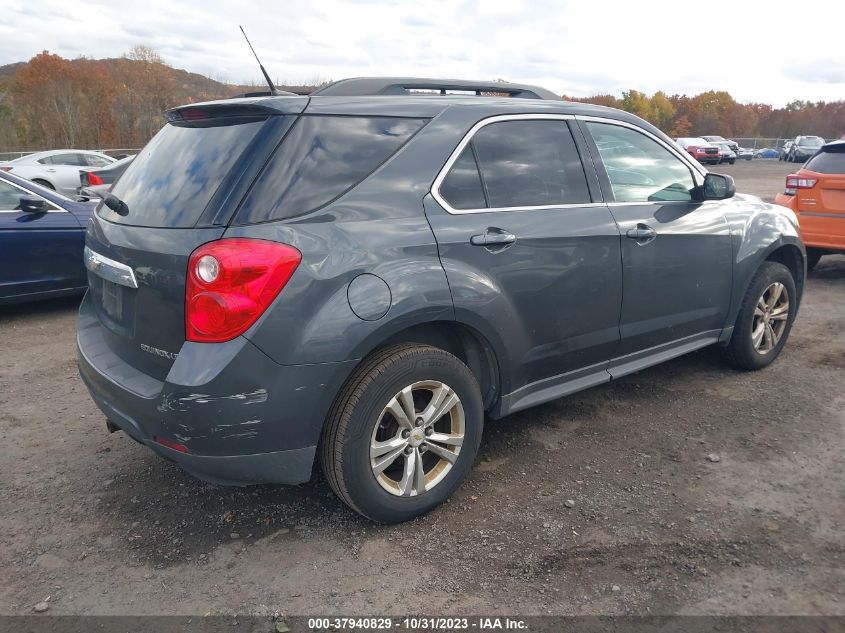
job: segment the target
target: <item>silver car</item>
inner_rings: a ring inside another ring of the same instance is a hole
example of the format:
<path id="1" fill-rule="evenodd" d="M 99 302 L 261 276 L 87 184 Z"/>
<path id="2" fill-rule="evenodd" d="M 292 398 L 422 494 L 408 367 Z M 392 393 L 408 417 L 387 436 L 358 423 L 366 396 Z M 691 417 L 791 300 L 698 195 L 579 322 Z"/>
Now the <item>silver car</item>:
<path id="1" fill-rule="evenodd" d="M 67 149 L 38 152 L 4 163 L 0 164 L 0 169 L 54 190 L 68 197 L 73 197 L 80 183 L 79 176 L 80 168 L 93 168 L 104 167 L 114 163 L 115 159 L 102 153 L 85 150 L 72 150 Z"/>

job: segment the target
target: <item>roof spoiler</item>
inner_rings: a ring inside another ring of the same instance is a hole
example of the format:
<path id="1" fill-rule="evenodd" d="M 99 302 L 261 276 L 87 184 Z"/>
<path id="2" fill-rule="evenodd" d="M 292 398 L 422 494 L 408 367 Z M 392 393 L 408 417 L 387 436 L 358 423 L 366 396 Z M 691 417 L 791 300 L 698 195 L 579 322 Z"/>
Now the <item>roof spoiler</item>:
<path id="1" fill-rule="evenodd" d="M 485 93 L 503 93 L 513 98 L 555 100 L 561 100 L 561 96 L 541 87 L 503 82 L 487 82 L 460 80 L 390 77 L 365 77 L 339 80 L 315 91 L 311 96 L 360 96 L 383 95 L 407 95 L 414 90 L 438 91 L 442 94 L 452 91 L 474 92 L 476 96 L 481 96 Z"/>

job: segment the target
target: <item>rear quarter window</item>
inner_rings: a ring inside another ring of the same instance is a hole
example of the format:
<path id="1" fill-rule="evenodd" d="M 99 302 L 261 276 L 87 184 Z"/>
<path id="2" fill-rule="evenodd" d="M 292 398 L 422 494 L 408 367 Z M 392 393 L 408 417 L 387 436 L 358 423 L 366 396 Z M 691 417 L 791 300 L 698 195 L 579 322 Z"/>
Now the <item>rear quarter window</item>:
<path id="1" fill-rule="evenodd" d="M 845 174 L 845 146 L 842 150 L 833 152 L 826 151 L 817 154 L 808 161 L 804 168 L 818 173 L 833 174 Z"/>
<path id="2" fill-rule="evenodd" d="M 235 224 L 249 224 L 295 217 L 315 210 L 337 199 L 367 177 L 405 144 L 428 120 L 388 117 L 331 116 L 303 115 L 296 122 L 267 164 L 240 208 L 235 220 Z"/>

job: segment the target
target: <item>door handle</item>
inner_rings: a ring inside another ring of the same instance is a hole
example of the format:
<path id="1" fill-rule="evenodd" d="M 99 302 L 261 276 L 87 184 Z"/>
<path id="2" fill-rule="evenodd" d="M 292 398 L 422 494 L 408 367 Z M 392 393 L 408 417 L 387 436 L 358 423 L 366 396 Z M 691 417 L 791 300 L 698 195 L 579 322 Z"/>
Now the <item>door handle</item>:
<path id="1" fill-rule="evenodd" d="M 56 171 L 56 169 L 54 168 L 48 168 L 44 171 L 51 173 L 55 173 Z"/>
<path id="2" fill-rule="evenodd" d="M 626 235 L 629 238 L 639 241 L 649 241 L 657 237 L 657 231 L 645 224 L 639 223 L 636 228 L 627 230 Z"/>
<path id="3" fill-rule="evenodd" d="M 489 229 L 486 233 L 471 236 L 470 241 L 471 245 L 484 246 L 499 246 L 513 244 L 516 240 L 516 235 L 500 229 Z"/>

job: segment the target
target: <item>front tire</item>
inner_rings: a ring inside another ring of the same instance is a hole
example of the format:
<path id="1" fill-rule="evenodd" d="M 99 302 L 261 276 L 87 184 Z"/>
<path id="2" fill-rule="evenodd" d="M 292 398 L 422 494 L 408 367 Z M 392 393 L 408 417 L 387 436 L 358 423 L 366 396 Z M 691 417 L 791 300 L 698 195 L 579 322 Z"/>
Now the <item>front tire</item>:
<path id="1" fill-rule="evenodd" d="M 766 261 L 760 267 L 754 276 L 745 294 L 730 342 L 722 350 L 723 358 L 734 367 L 747 370 L 756 370 L 768 366 L 777 358 L 788 338 L 797 310 L 797 298 L 795 282 L 789 269 L 781 263 Z"/>
<path id="2" fill-rule="evenodd" d="M 424 345 L 408 344 L 385 348 L 369 356 L 354 373 L 338 396 L 329 414 L 320 444 L 320 462 L 329 484 L 337 496 L 355 511 L 372 520 L 387 523 L 406 521 L 430 511 L 446 500 L 459 486 L 472 467 L 481 439 L 484 412 L 478 383 L 469 368 L 457 358 L 444 350 Z"/>

